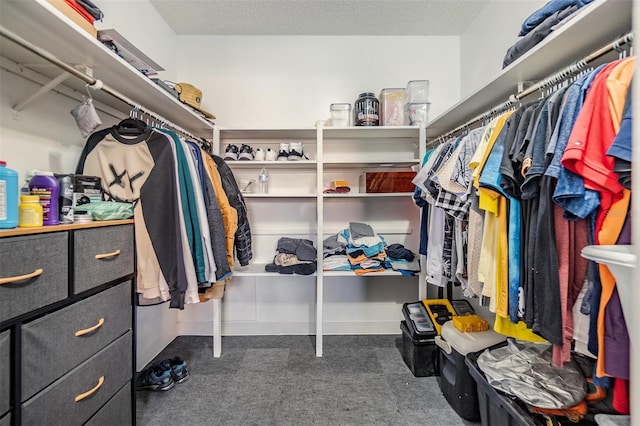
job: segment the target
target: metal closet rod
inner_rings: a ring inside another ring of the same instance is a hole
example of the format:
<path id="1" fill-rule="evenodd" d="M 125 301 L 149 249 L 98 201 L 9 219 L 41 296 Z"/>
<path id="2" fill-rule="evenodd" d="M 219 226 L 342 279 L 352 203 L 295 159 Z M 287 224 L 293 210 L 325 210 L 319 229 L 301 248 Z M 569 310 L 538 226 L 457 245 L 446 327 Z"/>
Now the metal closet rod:
<path id="1" fill-rule="evenodd" d="M 543 79 L 526 89 L 514 95 L 510 95 L 508 100 L 479 115 L 450 131 L 433 139 L 432 141 L 443 140 L 456 133 L 467 128 L 471 125 L 481 121 L 483 121 L 497 113 L 501 112 L 514 105 L 522 99 L 541 89 L 560 82 L 586 68 L 588 64 L 610 52 L 615 50 L 619 50 L 621 46 L 632 43 L 633 39 L 633 32 L 629 32 L 624 35 L 566 67 L 548 77 Z"/>
<path id="2" fill-rule="evenodd" d="M 33 44 L 1 26 L 0 27 L 0 36 L 8 39 L 65 71 L 85 82 L 89 88 L 96 90 L 100 90 L 122 101 L 137 110 L 150 116 L 158 120 L 180 132 L 197 140 L 201 139 L 158 114 L 141 106 L 126 96 L 104 84 L 101 80 L 95 78 L 82 72 L 58 58 L 49 52 Z"/>

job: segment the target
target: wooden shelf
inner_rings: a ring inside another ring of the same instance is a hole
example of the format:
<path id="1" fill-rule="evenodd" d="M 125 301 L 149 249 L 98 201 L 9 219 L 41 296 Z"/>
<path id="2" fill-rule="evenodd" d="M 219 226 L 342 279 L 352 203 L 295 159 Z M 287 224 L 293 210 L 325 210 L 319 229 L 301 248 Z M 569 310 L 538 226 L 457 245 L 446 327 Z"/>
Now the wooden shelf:
<path id="1" fill-rule="evenodd" d="M 17 228 L 0 230 L 0 238 L 14 236 L 30 235 L 54 232 L 101 227 L 128 224 L 134 224 L 134 219 L 127 219 L 125 220 L 97 221 L 88 223 L 78 224 L 70 224 L 51 226 L 46 226 L 34 228 Z"/>
<path id="2" fill-rule="evenodd" d="M 197 136 L 211 139 L 213 135 L 213 123 L 206 119 L 162 89 L 128 63 L 86 32 L 45 0 L 1 0 L 0 5 L 0 25 L 36 46 L 49 52 L 59 59 L 71 65 L 87 65 L 93 68 L 93 77 L 100 80 L 108 86 Z M 49 78 L 53 78 L 61 74 L 62 70 L 11 41 L 0 37 L 0 55 L 31 69 Z M 92 91 L 93 97 L 98 101 L 127 115 L 131 108 L 128 104 L 102 91 Z M 62 84 L 82 94 L 86 94 L 85 82 L 75 77 L 70 77 Z"/>
<path id="3" fill-rule="evenodd" d="M 597 0 L 586 6 L 572 19 L 494 77 L 477 90 L 427 124 L 427 138 L 438 137 L 509 99 L 509 96 L 518 92 L 518 82 L 537 82 L 605 45 L 632 28 L 632 0 Z"/>

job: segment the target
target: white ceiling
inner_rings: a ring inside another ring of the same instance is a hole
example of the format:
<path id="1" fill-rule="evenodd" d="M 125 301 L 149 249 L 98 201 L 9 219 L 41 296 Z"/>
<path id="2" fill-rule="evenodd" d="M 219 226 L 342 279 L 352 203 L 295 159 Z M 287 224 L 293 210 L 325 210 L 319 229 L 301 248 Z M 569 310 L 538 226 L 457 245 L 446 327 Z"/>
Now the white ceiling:
<path id="1" fill-rule="evenodd" d="M 177 35 L 195 34 L 230 35 L 377 35 L 409 36 L 460 35 L 472 22 L 490 0 L 149 0 Z"/>

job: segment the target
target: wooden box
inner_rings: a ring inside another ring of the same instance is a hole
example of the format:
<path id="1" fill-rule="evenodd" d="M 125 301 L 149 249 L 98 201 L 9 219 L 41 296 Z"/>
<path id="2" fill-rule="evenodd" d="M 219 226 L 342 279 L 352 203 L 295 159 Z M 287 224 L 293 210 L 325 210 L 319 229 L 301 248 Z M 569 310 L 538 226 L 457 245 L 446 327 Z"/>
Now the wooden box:
<path id="1" fill-rule="evenodd" d="M 414 191 L 415 187 L 412 181 L 417 173 L 409 171 L 410 172 L 367 172 L 361 175 L 359 181 L 360 193 L 410 193 Z"/>

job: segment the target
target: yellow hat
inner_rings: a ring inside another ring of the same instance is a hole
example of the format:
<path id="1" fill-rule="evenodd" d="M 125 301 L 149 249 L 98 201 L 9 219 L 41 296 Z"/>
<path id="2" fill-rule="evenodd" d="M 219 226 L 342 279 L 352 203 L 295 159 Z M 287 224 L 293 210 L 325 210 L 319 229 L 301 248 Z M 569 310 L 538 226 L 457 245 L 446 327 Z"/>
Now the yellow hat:
<path id="1" fill-rule="evenodd" d="M 214 115 L 206 111 L 201 108 L 202 91 L 192 85 L 188 83 L 176 83 L 174 88 L 179 95 L 179 100 L 186 104 L 187 104 L 203 114 L 207 118 L 215 118 Z"/>

